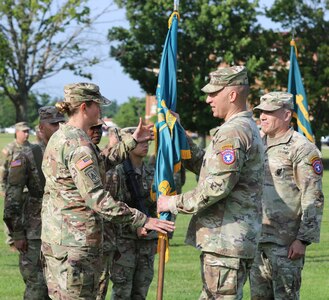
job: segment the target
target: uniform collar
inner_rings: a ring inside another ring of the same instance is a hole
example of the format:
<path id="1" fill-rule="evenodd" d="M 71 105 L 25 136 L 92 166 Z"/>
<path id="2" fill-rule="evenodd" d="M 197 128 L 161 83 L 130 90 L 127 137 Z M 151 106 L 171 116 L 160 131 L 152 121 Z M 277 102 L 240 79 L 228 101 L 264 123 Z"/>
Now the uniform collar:
<path id="1" fill-rule="evenodd" d="M 265 134 L 265 139 L 267 146 L 268 147 L 269 147 L 281 144 L 285 144 L 289 142 L 294 132 L 294 130 L 293 128 L 289 128 L 286 132 L 285 134 L 280 137 L 276 138 L 271 138 L 266 135 Z"/>
<path id="2" fill-rule="evenodd" d="M 248 118 L 252 118 L 253 112 L 251 111 L 243 111 L 236 114 L 235 114 L 228 119 L 224 124 L 226 124 L 233 121 L 234 119 L 243 117 Z M 217 127 L 210 130 L 210 135 L 213 136 L 215 135 L 218 130 L 219 130 L 220 126 Z"/>

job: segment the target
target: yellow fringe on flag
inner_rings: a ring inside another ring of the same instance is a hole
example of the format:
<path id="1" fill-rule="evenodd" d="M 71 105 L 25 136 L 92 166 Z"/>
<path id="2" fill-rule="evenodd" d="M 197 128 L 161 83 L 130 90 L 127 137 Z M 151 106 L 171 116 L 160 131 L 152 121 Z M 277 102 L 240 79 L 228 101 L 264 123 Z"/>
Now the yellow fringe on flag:
<path id="1" fill-rule="evenodd" d="M 168 21 L 168 28 L 170 28 L 172 24 L 172 20 L 175 15 L 177 16 L 179 22 L 180 18 L 180 16 L 178 12 L 176 11 L 174 11 L 171 15 Z"/>
<path id="2" fill-rule="evenodd" d="M 296 43 L 294 39 L 293 38 L 290 42 L 290 46 L 293 46 L 295 50 L 296 58 L 298 55 Z"/>
<path id="3" fill-rule="evenodd" d="M 181 151 L 181 155 L 182 159 L 191 159 L 191 151 L 189 150 L 181 150 L 180 153 Z"/>

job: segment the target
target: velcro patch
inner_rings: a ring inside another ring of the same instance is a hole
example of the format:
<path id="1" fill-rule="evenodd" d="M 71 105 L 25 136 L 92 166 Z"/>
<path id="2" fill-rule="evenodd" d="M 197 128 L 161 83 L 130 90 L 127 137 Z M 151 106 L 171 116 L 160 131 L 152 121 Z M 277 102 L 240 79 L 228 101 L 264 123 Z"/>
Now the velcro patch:
<path id="1" fill-rule="evenodd" d="M 321 175 L 323 171 L 323 167 L 321 159 L 318 158 L 318 159 L 312 161 L 312 166 L 314 171 L 317 175 Z"/>
<path id="2" fill-rule="evenodd" d="M 88 156 L 85 156 L 76 163 L 76 166 L 80 171 L 84 169 L 90 165 L 93 164 L 93 160 Z"/>
<path id="3" fill-rule="evenodd" d="M 224 164 L 229 165 L 235 162 L 236 159 L 235 150 L 231 149 L 227 149 L 223 151 L 221 151 L 221 153 L 222 159 L 224 163 Z"/>
<path id="4" fill-rule="evenodd" d="M 227 144 L 222 146 L 221 147 L 221 151 L 229 149 L 233 149 L 233 145 L 231 144 Z"/>
<path id="5" fill-rule="evenodd" d="M 91 169 L 87 170 L 85 174 L 91 179 L 94 184 L 95 184 L 99 183 L 101 179 L 99 175 L 92 167 Z"/>
<path id="6" fill-rule="evenodd" d="M 21 160 L 19 159 L 15 160 L 13 160 L 10 165 L 12 168 L 21 166 L 22 164 Z"/>

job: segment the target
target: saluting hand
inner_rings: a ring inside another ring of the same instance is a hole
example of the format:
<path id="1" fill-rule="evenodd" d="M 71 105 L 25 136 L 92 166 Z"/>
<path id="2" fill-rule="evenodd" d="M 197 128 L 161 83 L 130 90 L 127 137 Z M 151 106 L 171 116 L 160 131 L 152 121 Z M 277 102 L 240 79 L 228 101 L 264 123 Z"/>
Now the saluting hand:
<path id="1" fill-rule="evenodd" d="M 140 117 L 138 126 L 132 135 L 133 138 L 139 143 L 145 142 L 150 140 L 154 140 L 154 134 L 152 128 L 153 128 L 153 124 L 147 125 L 143 125 L 142 120 Z"/>

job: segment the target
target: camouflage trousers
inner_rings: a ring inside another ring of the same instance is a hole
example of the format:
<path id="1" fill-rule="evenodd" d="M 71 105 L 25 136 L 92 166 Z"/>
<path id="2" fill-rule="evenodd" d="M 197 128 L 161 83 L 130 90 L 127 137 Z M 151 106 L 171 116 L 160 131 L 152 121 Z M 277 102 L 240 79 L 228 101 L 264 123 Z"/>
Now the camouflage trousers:
<path id="1" fill-rule="evenodd" d="M 70 247 L 45 243 L 42 243 L 42 251 L 45 261 L 44 268 L 49 294 L 51 299 L 70 300 L 83 299 L 88 300 L 92 300 L 96 299 L 98 289 L 98 285 L 102 267 L 102 250 L 96 247 Z"/>
<path id="2" fill-rule="evenodd" d="M 154 260 L 157 244 L 157 240 L 138 240 L 117 238 L 117 250 L 114 255 L 110 270 L 110 278 L 113 283 L 111 300 L 121 299 L 138 300 L 146 299 L 147 294 L 154 275 Z"/>
<path id="3" fill-rule="evenodd" d="M 219 299 L 232 300 L 238 300 L 243 299 L 243 287 L 247 279 L 252 263 L 253 259 L 246 259 L 231 257 L 220 255 L 214 253 L 202 252 L 200 257 L 201 263 L 201 273 L 203 284 L 203 290 L 198 300 L 215 300 Z"/>
<path id="4" fill-rule="evenodd" d="M 301 274 L 304 262 L 304 258 L 293 260 L 287 258 L 288 254 L 288 246 L 282 246 L 271 243 L 262 243 L 259 244 L 255 259 L 250 274 L 251 296 L 251 300 L 268 300 L 272 299 L 279 300 L 295 300 L 299 299 L 299 294 L 301 283 Z"/>
<path id="5" fill-rule="evenodd" d="M 27 240 L 28 247 L 27 252 L 19 254 L 19 264 L 20 272 L 23 278 L 25 285 L 24 300 L 46 299 L 50 299 L 48 296 L 47 286 L 44 278 L 41 261 L 40 257 L 41 257 L 40 249 L 41 247 L 41 240 Z"/>
<path id="6" fill-rule="evenodd" d="M 99 287 L 97 296 L 96 300 L 105 300 L 108 288 L 109 283 L 110 271 L 110 265 L 113 259 L 114 254 L 114 250 L 109 252 L 105 252 L 103 253 L 102 262 L 102 269 L 99 283 Z"/>

